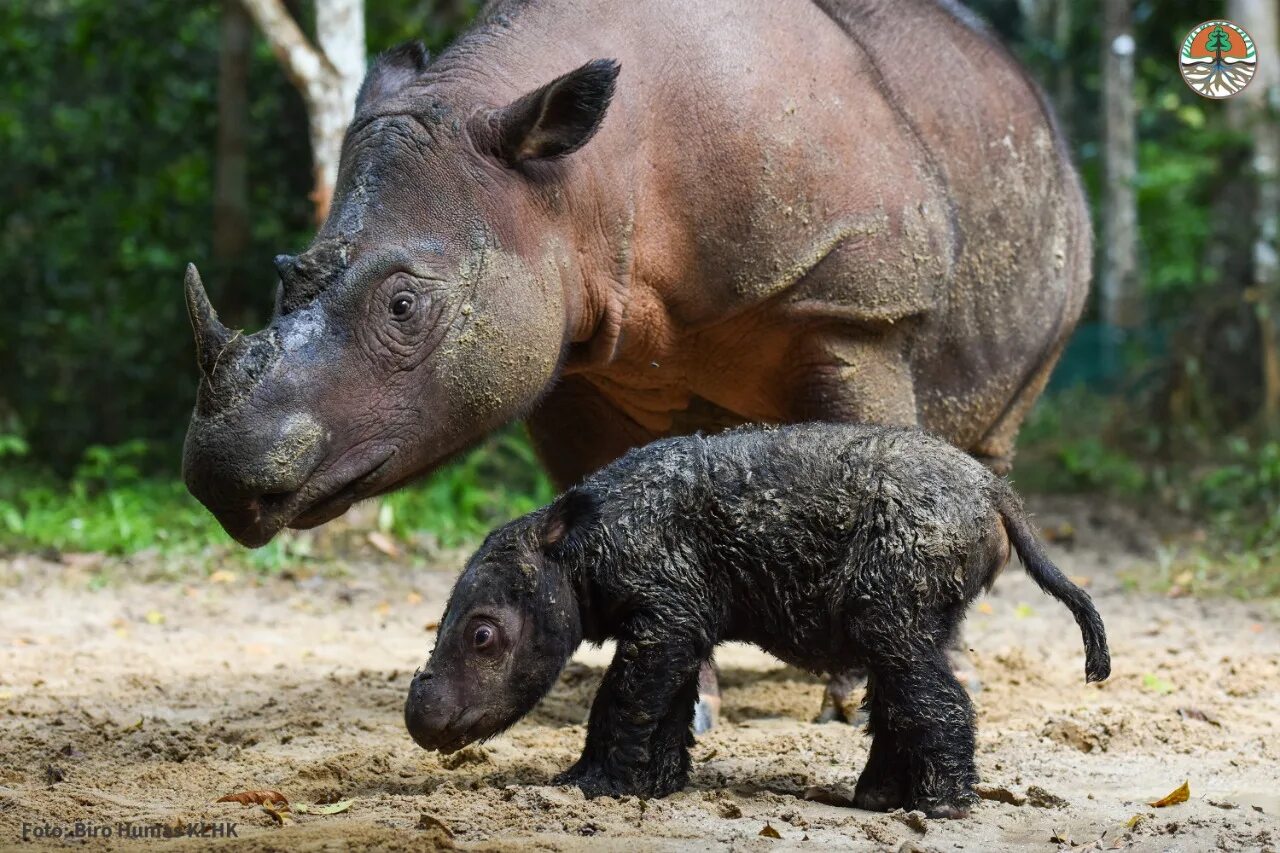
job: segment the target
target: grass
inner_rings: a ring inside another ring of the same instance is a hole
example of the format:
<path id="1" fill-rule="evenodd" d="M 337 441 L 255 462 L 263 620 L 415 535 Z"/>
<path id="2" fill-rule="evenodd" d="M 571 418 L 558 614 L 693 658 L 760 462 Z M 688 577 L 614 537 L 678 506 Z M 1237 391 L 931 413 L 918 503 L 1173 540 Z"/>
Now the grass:
<path id="1" fill-rule="evenodd" d="M 91 448 L 71 479 L 59 479 L 20 459 L 0 473 L 0 551 L 97 552 L 122 557 L 153 551 L 176 557 L 205 555 L 237 559 L 263 571 L 279 570 L 295 560 L 314 556 L 314 537 L 307 534 L 284 535 L 252 553 L 239 548 L 176 478 L 143 475 L 147 447 L 134 443 L 115 448 Z M 381 532 L 424 547 L 457 548 L 474 543 L 496 525 L 551 500 L 555 491 L 540 470 L 523 434 L 512 429 L 496 435 L 425 481 L 377 501 L 376 526 Z"/>
<path id="2" fill-rule="evenodd" d="M 1075 389 L 1042 401 L 1031 415 L 1022 434 L 1014 478 L 1022 492 L 1100 495 L 1178 516 L 1193 527 L 1189 535 L 1163 549 L 1153 564 L 1125 578 L 1135 587 L 1175 594 L 1223 594 L 1247 599 L 1280 597 L 1280 437 L 1233 435 L 1206 440 L 1173 454 L 1159 453 L 1159 433 L 1152 427 L 1137 426 L 1131 405 L 1122 399 Z"/>
<path id="3" fill-rule="evenodd" d="M 1157 456 L 1155 432 L 1139 426 L 1122 400 L 1073 390 L 1042 401 L 1024 428 L 1014 481 L 1024 493 L 1101 495 L 1177 514 L 1196 523 L 1195 534 L 1172 546 L 1138 575 L 1125 579 L 1139 588 L 1196 594 L 1227 594 L 1244 598 L 1280 596 L 1280 439 L 1226 438 L 1172 463 Z M 278 572 L 306 561 L 343 554 L 342 544 L 332 545 L 339 522 L 308 533 L 285 533 L 255 552 L 238 548 L 176 478 L 145 476 L 150 449 L 137 442 L 111 448 L 91 447 L 71 479 L 57 479 L 24 460 L 25 444 L 0 433 L 0 552 L 98 552 L 122 558 L 154 551 L 181 572 L 187 565 L 239 563 L 264 573 Z M 495 435 L 436 474 L 355 514 L 363 519 L 354 531 L 361 545 L 374 529 L 417 554 L 472 547 L 494 526 L 552 500 L 555 491 L 539 467 L 522 430 L 513 428 Z"/>

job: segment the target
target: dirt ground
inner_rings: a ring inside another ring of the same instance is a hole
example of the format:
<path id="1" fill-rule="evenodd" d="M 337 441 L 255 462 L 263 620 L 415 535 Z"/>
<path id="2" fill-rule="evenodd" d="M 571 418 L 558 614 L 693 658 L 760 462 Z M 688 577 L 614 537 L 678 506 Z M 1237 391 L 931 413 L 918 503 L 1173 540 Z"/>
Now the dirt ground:
<path id="1" fill-rule="evenodd" d="M 819 682 L 745 646 L 722 649 L 725 720 L 694 748 L 695 770 L 688 790 L 664 800 L 606 799 L 588 802 L 574 789 L 547 786 L 548 778 L 576 758 L 591 697 L 609 652 L 584 648 L 540 707 L 507 735 L 446 758 L 417 749 L 402 727 L 401 706 L 413 669 L 424 659 L 457 563 L 429 572 L 370 559 L 347 575 L 263 579 L 223 573 L 189 582 L 141 582 L 123 566 L 109 584 L 95 583 L 87 566 L 21 556 L 0 564 L 0 846 L 115 847 L 162 843 L 178 849 L 217 846 L 256 850 L 430 848 L 586 850 L 714 849 L 997 850 L 1274 850 L 1280 847 L 1280 628 L 1267 605 L 1127 593 L 1116 574 L 1142 557 L 1131 538 L 1114 534 L 1108 511 L 1095 511 L 1077 524 L 1076 543 L 1050 546 L 1066 572 L 1087 580 L 1109 627 L 1115 669 L 1109 683 L 1085 686 L 1079 633 L 1066 610 L 1040 594 L 1016 567 L 971 615 L 967 637 L 986 687 L 980 694 L 978 762 L 987 797 L 966 821 L 925 821 L 917 814 L 876 814 L 824 803 L 848 792 L 866 756 L 867 737 L 849 726 L 812 724 L 822 693 Z M 291 824 L 281 825 L 263 807 L 213 801 L 246 788 L 279 790 L 296 805 Z M 156 834 L 199 825 L 206 838 L 121 840 L 121 831 Z M 297 814 L 297 804 L 352 800 L 349 810 L 333 815 Z M 1147 805 L 1188 780 L 1190 801 L 1162 809 Z M 1039 508 L 1046 527 L 1060 523 L 1053 508 Z"/>

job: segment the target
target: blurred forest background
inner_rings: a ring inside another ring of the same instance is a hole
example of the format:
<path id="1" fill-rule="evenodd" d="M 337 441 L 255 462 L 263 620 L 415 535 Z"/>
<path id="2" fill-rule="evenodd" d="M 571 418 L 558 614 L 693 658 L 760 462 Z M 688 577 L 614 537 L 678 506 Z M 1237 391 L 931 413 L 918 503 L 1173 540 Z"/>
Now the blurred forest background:
<path id="1" fill-rule="evenodd" d="M 412 37 L 441 50 L 478 10 L 478 0 L 23 0 L 0 4 L 0 288 L 0 550 L 233 555 L 233 546 L 177 479 L 180 448 L 197 381 L 180 283 L 184 262 L 199 260 L 215 304 L 230 323 L 256 329 L 269 315 L 275 283 L 271 256 L 305 246 L 323 207 L 334 123 L 367 57 Z M 1280 177 L 1280 65 L 1276 0 L 974 0 L 971 4 L 1027 64 L 1055 106 L 1092 200 L 1098 248 L 1090 311 L 1023 437 L 1015 478 L 1025 490 L 1103 494 L 1194 518 L 1193 549 L 1169 557 L 1166 575 L 1240 594 L 1280 594 L 1280 329 Z M 419 486 L 364 510 L 377 550 L 463 545 L 495 522 L 550 498 L 521 431 L 512 428 Z M 1178 50 L 1191 26 L 1221 16 L 1249 29 L 1259 50 L 1258 74 L 1244 93 L 1224 102 L 1200 98 L 1179 77 Z M 246 558 L 269 570 L 314 552 L 317 539 L 307 534 L 287 536 Z"/>

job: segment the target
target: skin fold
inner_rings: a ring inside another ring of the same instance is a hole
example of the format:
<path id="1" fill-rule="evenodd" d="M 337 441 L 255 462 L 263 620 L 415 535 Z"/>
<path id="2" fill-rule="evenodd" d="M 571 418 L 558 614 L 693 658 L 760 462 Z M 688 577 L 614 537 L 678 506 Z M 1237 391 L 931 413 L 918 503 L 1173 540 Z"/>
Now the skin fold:
<path id="1" fill-rule="evenodd" d="M 664 796 L 686 784 L 700 666 L 720 642 L 752 642 L 784 661 L 817 673 L 867 669 L 870 755 L 856 786 L 855 805 L 869 809 L 917 808 L 934 817 L 960 817 L 976 799 L 973 705 L 947 663 L 943 648 L 965 611 L 1016 551 L 1037 584 L 1072 610 L 1085 640 L 1087 680 L 1104 680 L 1111 669 L 1103 625 L 1088 596 L 1051 564 L 1008 483 L 957 449 L 915 430 L 874 426 L 811 424 L 661 440 L 630 453 L 581 482 L 551 505 L 494 531 L 469 562 L 452 593 L 431 658 L 415 676 L 405 707 L 406 726 L 419 745 L 448 752 L 507 729 L 546 694 L 578 643 L 616 639 L 618 649 L 592 705 L 583 756 L 556 781 L 578 785 L 587 795 Z"/>

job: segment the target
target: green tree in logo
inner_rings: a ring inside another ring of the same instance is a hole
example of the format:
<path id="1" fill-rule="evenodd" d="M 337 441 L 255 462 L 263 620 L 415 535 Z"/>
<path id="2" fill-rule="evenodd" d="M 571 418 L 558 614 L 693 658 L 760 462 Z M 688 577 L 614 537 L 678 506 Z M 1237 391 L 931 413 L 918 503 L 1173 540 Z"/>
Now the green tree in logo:
<path id="1" fill-rule="evenodd" d="M 1221 63 L 1223 53 L 1232 51 L 1232 44 L 1228 33 L 1220 24 L 1211 32 L 1206 45 L 1206 49 L 1215 52 L 1215 62 Z"/>

